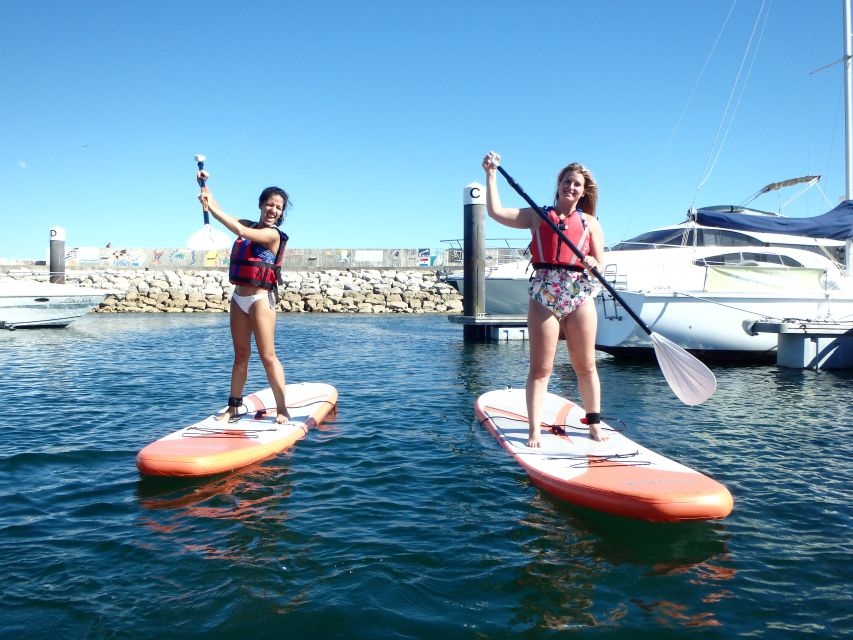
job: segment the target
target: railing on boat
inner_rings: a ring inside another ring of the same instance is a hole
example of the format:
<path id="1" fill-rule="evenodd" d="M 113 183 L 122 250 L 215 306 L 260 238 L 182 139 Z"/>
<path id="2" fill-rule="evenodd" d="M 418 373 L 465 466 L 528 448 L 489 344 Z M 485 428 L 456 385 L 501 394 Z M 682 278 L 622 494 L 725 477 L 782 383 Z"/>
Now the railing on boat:
<path id="1" fill-rule="evenodd" d="M 487 266 L 494 266 L 506 264 L 522 260 L 530 260 L 529 239 L 513 238 L 485 238 L 484 256 Z M 462 266 L 464 259 L 464 239 L 450 239 L 439 241 L 450 246 L 445 251 L 445 265 L 450 267 L 457 266 Z"/>

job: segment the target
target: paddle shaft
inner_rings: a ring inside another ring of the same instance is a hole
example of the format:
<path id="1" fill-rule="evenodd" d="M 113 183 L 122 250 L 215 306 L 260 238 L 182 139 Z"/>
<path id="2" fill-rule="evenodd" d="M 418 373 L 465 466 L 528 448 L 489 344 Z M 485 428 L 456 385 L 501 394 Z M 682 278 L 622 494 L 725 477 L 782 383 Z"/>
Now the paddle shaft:
<path id="1" fill-rule="evenodd" d="M 578 249 L 547 215 L 530 197 L 518 183 L 504 170 L 502 166 L 498 165 L 497 169 L 510 185 L 537 213 L 582 262 L 585 257 Z M 614 298 L 615 300 L 619 302 L 628 313 L 647 334 L 651 335 L 652 331 L 646 324 L 625 302 L 612 286 L 606 280 L 595 267 L 587 267 L 590 272 L 594 275 Z"/>
<path id="2" fill-rule="evenodd" d="M 210 226 L 209 217 L 209 213 L 207 205 L 203 201 L 204 224 Z M 199 177 L 198 181 L 201 188 L 202 192 L 206 192 L 206 181 L 203 177 Z M 198 167 L 199 171 L 203 171 L 204 167 L 204 161 L 198 161 Z"/>

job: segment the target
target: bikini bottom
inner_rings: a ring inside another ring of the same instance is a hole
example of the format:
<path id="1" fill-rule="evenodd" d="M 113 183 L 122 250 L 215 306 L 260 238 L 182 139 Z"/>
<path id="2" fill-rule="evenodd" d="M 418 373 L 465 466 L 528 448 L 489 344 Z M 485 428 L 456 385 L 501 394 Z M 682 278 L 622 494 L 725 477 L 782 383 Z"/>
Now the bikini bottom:
<path id="1" fill-rule="evenodd" d="M 239 295 L 235 292 L 232 296 L 232 299 L 244 313 L 249 314 L 251 307 L 256 302 L 263 299 L 268 299 L 271 309 L 274 309 L 273 297 L 272 290 L 266 293 L 262 293 L 246 296 Z"/>
<path id="2" fill-rule="evenodd" d="M 543 305 L 555 316 L 560 320 L 578 308 L 588 299 L 597 295 L 600 291 L 600 287 L 592 283 L 586 273 L 560 269 L 541 268 L 536 270 L 531 278 L 530 297 Z"/>

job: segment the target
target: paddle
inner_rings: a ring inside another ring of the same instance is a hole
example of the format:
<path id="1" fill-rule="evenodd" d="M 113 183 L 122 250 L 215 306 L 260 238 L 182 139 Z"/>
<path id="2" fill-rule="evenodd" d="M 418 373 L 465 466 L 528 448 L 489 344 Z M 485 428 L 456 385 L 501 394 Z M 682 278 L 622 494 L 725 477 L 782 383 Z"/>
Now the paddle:
<path id="1" fill-rule="evenodd" d="M 653 332 L 646 324 L 625 302 L 607 280 L 594 268 L 588 268 L 614 298 L 649 336 L 652 342 L 659 365 L 669 385 L 677 397 L 687 405 L 698 405 L 708 399 L 716 390 L 716 381 L 712 372 L 701 362 L 678 345 L 664 337 Z M 568 239 L 545 213 L 526 193 L 521 187 L 500 165 L 496 165 L 497 169 L 510 185 L 537 213 L 573 252 L 581 261 L 585 257 L 572 242 Z"/>
<path id="2" fill-rule="evenodd" d="M 194 250 L 214 250 L 227 248 L 231 246 L 231 239 L 228 235 L 213 229 L 210 224 L 210 220 L 209 211 L 207 205 L 203 203 L 204 223 L 202 229 L 191 235 L 187 243 L 187 247 Z M 204 169 L 205 156 L 196 154 L 195 158 L 200 172 Z M 202 193 L 207 192 L 206 181 L 204 178 L 199 178 L 198 182 L 201 187 Z"/>

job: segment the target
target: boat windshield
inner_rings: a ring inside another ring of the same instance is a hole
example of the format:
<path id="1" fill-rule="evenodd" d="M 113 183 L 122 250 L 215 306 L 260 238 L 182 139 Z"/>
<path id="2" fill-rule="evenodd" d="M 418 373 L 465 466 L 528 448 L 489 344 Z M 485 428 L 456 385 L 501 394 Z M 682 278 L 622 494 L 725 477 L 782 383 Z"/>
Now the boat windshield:
<path id="1" fill-rule="evenodd" d="M 620 251 L 691 246 L 704 247 L 782 247 L 798 249 L 810 252 L 839 261 L 838 250 L 834 251 L 830 248 L 825 248 L 815 244 L 801 244 L 770 242 L 764 242 L 750 235 L 730 230 L 712 228 L 674 227 L 675 228 L 660 229 L 648 232 L 617 244 L 607 250 Z"/>
<path id="2" fill-rule="evenodd" d="M 698 259 L 692 263 L 697 266 L 720 265 L 730 266 L 731 265 L 770 265 L 794 267 L 803 267 L 804 265 L 798 261 L 788 256 L 775 253 L 731 252 Z"/>
<path id="3" fill-rule="evenodd" d="M 720 246 L 724 247 L 733 246 L 765 246 L 765 244 L 752 237 L 742 233 L 718 229 L 697 229 L 692 227 L 688 229 L 682 228 L 674 228 L 654 230 L 614 245 L 611 249 L 620 251 L 656 248 L 691 246 Z M 698 230 L 698 243 L 696 235 Z"/>

